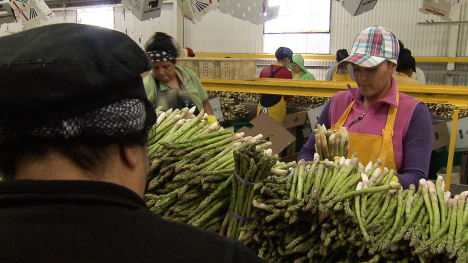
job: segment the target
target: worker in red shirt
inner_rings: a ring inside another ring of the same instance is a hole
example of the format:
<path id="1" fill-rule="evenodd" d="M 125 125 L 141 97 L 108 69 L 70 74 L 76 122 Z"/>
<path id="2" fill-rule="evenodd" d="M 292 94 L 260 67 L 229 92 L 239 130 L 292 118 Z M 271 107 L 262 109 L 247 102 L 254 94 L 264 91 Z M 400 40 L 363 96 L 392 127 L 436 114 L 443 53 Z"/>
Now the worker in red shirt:
<path id="1" fill-rule="evenodd" d="M 268 78 L 289 79 L 293 79 L 291 71 L 286 67 L 292 62 L 293 52 L 289 48 L 281 47 L 276 50 L 275 55 L 277 59 L 276 64 L 265 66 L 260 73 L 259 78 Z M 286 104 L 285 100 L 289 100 L 293 96 L 288 96 L 268 94 L 262 94 L 260 100 L 257 110 L 257 115 L 261 113 L 265 113 L 277 121 L 281 124 L 283 124 L 286 113 Z"/>

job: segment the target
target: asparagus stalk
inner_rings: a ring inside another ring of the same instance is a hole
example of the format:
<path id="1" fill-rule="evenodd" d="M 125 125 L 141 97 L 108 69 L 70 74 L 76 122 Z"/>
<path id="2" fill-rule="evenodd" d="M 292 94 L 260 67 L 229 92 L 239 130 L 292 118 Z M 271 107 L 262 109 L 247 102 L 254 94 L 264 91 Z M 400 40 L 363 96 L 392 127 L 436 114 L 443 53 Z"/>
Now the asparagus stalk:
<path id="1" fill-rule="evenodd" d="M 428 213 L 430 225 L 429 225 L 431 229 L 434 224 L 434 215 L 433 210 L 429 196 L 429 192 L 426 180 L 424 179 L 420 179 L 419 184 L 420 182 L 420 186 L 422 189 L 422 193 Z"/>
<path id="2" fill-rule="evenodd" d="M 431 236 L 433 235 L 439 230 L 441 221 L 440 220 L 440 213 L 438 199 L 436 188 L 436 187 L 433 182 L 429 181 L 426 182 L 428 188 L 431 202 L 431 206 L 433 210 L 433 224 L 432 229 Z M 444 204 L 439 204 L 442 205 Z"/>
<path id="3" fill-rule="evenodd" d="M 306 162 L 304 160 L 300 160 L 298 164 L 298 179 L 297 186 L 296 197 L 298 200 L 302 200 L 303 190 L 304 186 L 304 182 L 305 166 Z"/>
<path id="4" fill-rule="evenodd" d="M 456 195 L 453 200 L 452 207 L 452 214 L 450 220 L 450 224 L 449 228 L 448 237 L 446 245 L 446 250 L 448 254 L 452 253 L 454 247 L 453 246 L 455 237 L 455 233 L 457 226 L 458 203 L 459 196 L 460 195 Z"/>
<path id="5" fill-rule="evenodd" d="M 370 241 L 369 235 L 367 233 L 365 229 L 362 221 L 360 207 L 361 209 L 360 202 L 360 195 L 355 195 L 355 210 L 356 216 L 361 232 L 364 237 L 366 241 Z M 361 191 L 362 191 L 363 187 L 363 183 L 361 182 L 359 182 L 356 188 L 356 192 Z"/>

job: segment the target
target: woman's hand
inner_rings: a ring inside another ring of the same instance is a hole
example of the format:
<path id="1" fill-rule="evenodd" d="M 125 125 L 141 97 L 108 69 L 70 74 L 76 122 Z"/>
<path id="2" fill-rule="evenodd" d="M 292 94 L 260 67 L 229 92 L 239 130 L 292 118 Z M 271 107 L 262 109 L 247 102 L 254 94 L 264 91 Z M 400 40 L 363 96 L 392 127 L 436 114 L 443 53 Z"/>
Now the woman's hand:
<path id="1" fill-rule="evenodd" d="M 204 100 L 206 101 L 203 101 L 203 105 L 205 113 L 207 113 L 209 115 L 214 115 L 213 110 L 208 100 Z"/>

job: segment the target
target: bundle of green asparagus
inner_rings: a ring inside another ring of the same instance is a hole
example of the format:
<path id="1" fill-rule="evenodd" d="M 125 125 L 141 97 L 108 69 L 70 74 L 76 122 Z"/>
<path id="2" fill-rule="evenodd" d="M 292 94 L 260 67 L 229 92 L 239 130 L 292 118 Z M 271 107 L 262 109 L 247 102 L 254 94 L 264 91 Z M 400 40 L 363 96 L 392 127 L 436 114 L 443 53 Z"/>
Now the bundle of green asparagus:
<path id="1" fill-rule="evenodd" d="M 294 96 L 289 100 L 287 102 L 287 106 L 291 107 L 310 108 L 312 109 L 323 105 L 327 103 L 329 99 L 328 97 L 324 97 L 304 96 Z"/>
<path id="2" fill-rule="evenodd" d="M 348 143 L 349 139 L 348 133 L 345 127 L 343 127 L 338 131 L 326 129 L 325 125 L 317 125 L 317 129 L 314 129 L 315 138 L 316 142 L 315 145 L 316 153 L 318 153 L 321 161 L 326 159 L 333 160 L 336 156 L 340 157 L 344 156 L 346 157 L 348 153 L 349 147 Z"/>
<path id="3" fill-rule="evenodd" d="M 240 101 L 254 102 L 258 102 L 260 99 L 260 94 L 256 93 L 233 92 L 220 91 L 209 91 L 208 93 L 210 97 L 217 97 L 221 99 L 224 98 L 229 99 L 233 99 L 237 98 Z"/>
<path id="4" fill-rule="evenodd" d="M 220 231 L 221 236 L 233 237 L 234 239 L 238 239 L 241 227 L 250 220 L 250 216 L 252 211 L 253 185 L 264 179 L 271 174 L 271 170 L 277 161 L 277 157 L 272 157 L 265 153 L 263 148 L 259 148 L 253 145 L 246 148 L 235 151 L 234 156 L 235 163 L 234 176 L 232 184 L 231 199 L 229 208 Z"/>
<path id="5" fill-rule="evenodd" d="M 151 164 L 147 180 L 148 184 L 145 196 L 149 208 L 154 212 L 168 219 L 191 224 L 206 229 L 218 231 L 225 216 L 230 201 L 231 185 L 233 175 L 234 163 L 233 152 L 258 142 L 262 135 L 254 137 L 243 137 L 243 133 L 235 133 L 229 130 L 223 130 L 217 122 L 209 126 L 205 120 L 207 116 L 203 111 L 197 116 L 193 115 L 195 108 L 186 109 L 163 112 L 157 109 L 158 120 L 149 134 L 148 152 Z M 261 147 L 269 147 L 271 143 L 264 143 Z"/>
<path id="6" fill-rule="evenodd" d="M 399 184 L 390 181 L 395 171 L 386 169 L 380 170 L 381 161 L 370 163 L 365 167 L 355 158 L 347 160 L 343 157 L 334 161 L 320 161 L 317 153 L 313 162 L 300 161 L 288 176 L 272 176 L 255 185 L 253 204 L 258 209 L 253 211 L 250 222 L 242 228 L 239 240 L 245 244 L 268 262 L 418 262 L 450 262 L 455 259 L 459 262 L 466 262 L 468 257 L 468 236 L 466 227 L 468 223 L 468 191 L 452 199 L 449 192 L 442 192 L 445 187 L 443 178 L 439 177 L 436 184 L 422 179 L 418 190 L 413 186 L 403 191 Z"/>
<path id="7" fill-rule="evenodd" d="M 245 110 L 245 106 L 241 104 L 236 105 L 233 99 L 221 98 L 220 97 L 221 108 L 223 113 L 224 119 L 229 121 L 240 120 L 244 119 L 246 114 L 250 113 L 249 112 Z"/>
<path id="8" fill-rule="evenodd" d="M 453 105 L 446 104 L 426 103 L 431 113 L 435 115 L 441 116 L 446 118 L 449 120 L 453 119 L 454 107 Z M 468 116 L 468 110 L 461 110 L 458 117 L 463 118 Z"/>

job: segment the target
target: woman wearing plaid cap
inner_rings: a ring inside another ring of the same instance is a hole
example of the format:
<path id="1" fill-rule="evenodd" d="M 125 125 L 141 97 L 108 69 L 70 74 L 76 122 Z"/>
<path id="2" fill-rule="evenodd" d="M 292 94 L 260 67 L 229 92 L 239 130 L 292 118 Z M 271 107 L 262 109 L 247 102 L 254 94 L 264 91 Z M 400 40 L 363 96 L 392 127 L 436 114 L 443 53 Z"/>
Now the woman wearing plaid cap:
<path id="1" fill-rule="evenodd" d="M 396 71 L 399 52 L 399 45 L 396 35 L 391 31 L 381 26 L 374 26 L 363 30 L 355 39 L 351 51 L 351 55 L 339 63 L 351 63 L 353 70 L 353 75 L 359 88 L 353 88 L 348 85 L 348 91 L 342 91 L 336 94 L 326 105 L 317 123 L 336 130 L 345 127 L 349 132 L 349 155 L 357 151 L 360 161 L 364 164 L 381 158 L 382 166 L 397 171 L 397 175 L 392 180 L 400 182 L 405 189 L 412 183 L 418 188 L 419 180 L 423 178 L 427 179 L 428 175 L 433 140 L 432 127 L 429 110 L 424 103 L 397 90 L 397 83 L 392 76 Z M 315 152 L 315 139 L 312 135 L 301 151 L 298 159 L 312 160 Z"/>

